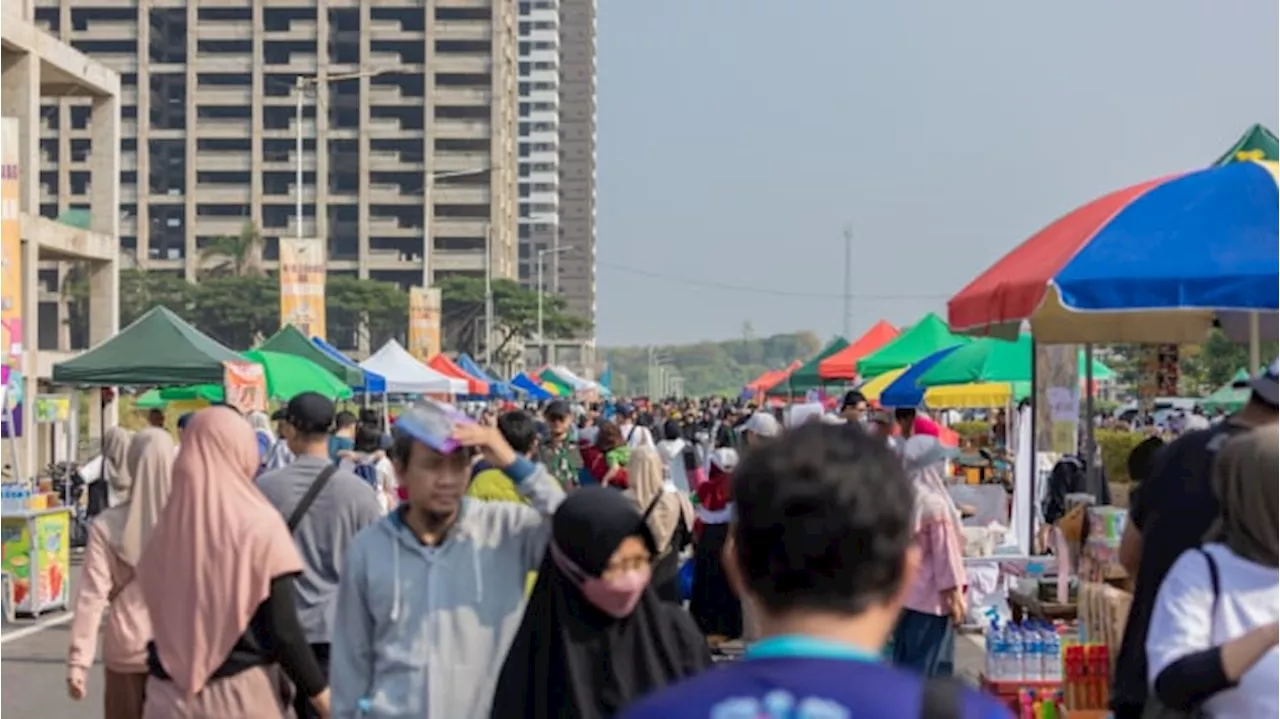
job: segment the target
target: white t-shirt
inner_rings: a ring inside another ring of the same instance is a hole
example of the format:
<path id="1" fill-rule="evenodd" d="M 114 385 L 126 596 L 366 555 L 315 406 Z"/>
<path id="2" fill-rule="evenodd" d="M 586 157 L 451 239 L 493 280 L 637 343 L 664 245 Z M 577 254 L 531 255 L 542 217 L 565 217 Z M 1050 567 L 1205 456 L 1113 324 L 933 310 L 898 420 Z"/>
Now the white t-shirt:
<path id="1" fill-rule="evenodd" d="M 1213 592 L 1208 564 L 1204 556 L 1194 550 L 1184 552 L 1173 565 L 1159 589 L 1147 637 L 1148 681 L 1151 686 L 1160 672 L 1179 659 L 1239 637 L 1251 630 L 1280 620 L 1280 570 L 1240 558 L 1222 544 L 1208 544 L 1205 548 L 1214 558 L 1218 567 L 1220 590 L 1216 615 L 1212 617 Z M 1275 646 L 1245 673 L 1237 687 L 1220 692 L 1205 702 L 1204 710 L 1216 719 L 1280 716 L 1280 659 Z"/>
<path id="2" fill-rule="evenodd" d="M 652 435 L 646 427 L 640 426 L 633 423 L 627 423 L 619 426 L 619 429 L 624 439 L 632 449 L 644 447 L 654 447 L 655 445 Z"/>

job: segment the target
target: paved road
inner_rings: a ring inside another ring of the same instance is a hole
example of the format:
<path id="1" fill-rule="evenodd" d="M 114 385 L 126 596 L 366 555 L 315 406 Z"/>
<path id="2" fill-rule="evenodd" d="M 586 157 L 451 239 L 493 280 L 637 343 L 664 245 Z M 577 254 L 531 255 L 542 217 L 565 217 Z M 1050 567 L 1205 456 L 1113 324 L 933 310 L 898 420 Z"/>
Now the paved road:
<path id="1" fill-rule="evenodd" d="M 88 695 L 83 702 L 77 703 L 68 698 L 65 686 L 65 665 L 69 634 L 68 613 L 44 615 L 40 620 L 20 620 L 14 624 L 4 623 L 0 631 L 0 670 L 7 688 L 0 696 L 0 714 L 7 717 L 23 718 L 56 717 L 63 719 L 88 719 L 102 716 L 102 670 L 100 664 L 94 667 L 89 680 Z M 74 561 L 71 576 L 72 597 L 78 585 L 80 570 Z M 24 630 L 29 631 L 38 626 L 45 626 L 41 630 L 23 636 Z"/>

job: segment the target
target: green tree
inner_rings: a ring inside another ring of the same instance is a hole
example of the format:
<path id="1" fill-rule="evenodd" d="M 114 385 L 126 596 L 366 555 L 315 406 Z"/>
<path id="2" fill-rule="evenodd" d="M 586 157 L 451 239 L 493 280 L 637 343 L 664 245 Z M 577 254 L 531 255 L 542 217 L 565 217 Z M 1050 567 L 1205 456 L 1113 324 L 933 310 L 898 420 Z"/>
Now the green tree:
<path id="1" fill-rule="evenodd" d="M 1252 373 L 1260 368 L 1249 368 L 1249 349 L 1247 344 L 1234 342 L 1219 330 L 1215 328 L 1202 345 L 1184 350 L 1180 355 L 1180 369 L 1190 391 L 1198 393 L 1210 392 L 1229 382 L 1239 369 L 1246 368 Z M 1277 342 L 1263 342 L 1259 356 L 1264 363 L 1271 361 L 1277 356 Z"/>
<path id="2" fill-rule="evenodd" d="M 485 293 L 483 278 L 463 276 L 449 276 L 438 283 L 442 297 L 442 332 L 444 345 L 450 349 L 482 351 L 484 342 Z M 498 362 L 508 362 L 515 359 L 511 345 L 518 340 L 529 340 L 537 335 L 538 296 L 536 292 L 525 288 L 517 282 L 506 278 L 498 278 L 491 281 L 494 320 L 492 353 Z M 591 329 L 590 321 L 568 312 L 564 298 L 557 295 L 543 294 L 543 330 L 549 339 L 569 338 Z"/>
<path id="3" fill-rule="evenodd" d="M 258 339 L 274 333 L 279 327 L 279 285 L 276 277 L 264 275 L 237 275 L 229 274 L 207 278 L 192 287 L 192 307 L 188 319 L 199 329 L 232 349 L 243 350 L 253 346 Z"/>
<path id="4" fill-rule="evenodd" d="M 329 340 L 340 347 L 356 347 L 361 332 L 367 333 L 370 348 L 375 350 L 391 338 L 405 344 L 408 324 L 408 293 L 395 283 L 359 279 L 349 276 L 332 276 L 327 280 L 325 301 L 326 313 L 326 330 Z"/>
<path id="5" fill-rule="evenodd" d="M 229 274 L 233 276 L 261 275 L 262 239 L 256 226 L 250 221 L 245 220 L 238 234 L 217 237 L 203 248 L 200 253 L 201 265 L 207 268 L 203 274 L 212 276 Z"/>

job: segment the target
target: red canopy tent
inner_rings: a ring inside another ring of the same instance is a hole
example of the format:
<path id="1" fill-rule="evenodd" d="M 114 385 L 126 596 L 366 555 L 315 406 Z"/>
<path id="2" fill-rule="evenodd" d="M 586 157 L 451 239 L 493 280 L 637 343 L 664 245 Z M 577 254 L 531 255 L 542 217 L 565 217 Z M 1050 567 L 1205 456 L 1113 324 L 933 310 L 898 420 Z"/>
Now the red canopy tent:
<path id="1" fill-rule="evenodd" d="M 489 387 L 487 382 L 477 379 L 464 371 L 452 360 L 442 353 L 429 359 L 427 363 L 431 368 L 449 377 L 466 381 L 468 385 L 468 394 L 473 395 L 487 396 L 489 392 Z"/>
<path id="2" fill-rule="evenodd" d="M 767 371 L 759 377 L 746 385 L 746 389 L 752 392 L 757 393 L 767 392 L 782 382 L 786 380 L 789 374 L 804 364 L 799 360 L 795 360 L 787 367 L 783 369 Z"/>
<path id="3" fill-rule="evenodd" d="M 857 340 L 844 349 L 819 363 L 819 376 L 825 380 L 842 380 L 851 381 L 855 379 L 857 374 L 856 368 L 858 360 L 875 352 L 899 335 L 899 330 L 884 320 L 880 320 Z"/>

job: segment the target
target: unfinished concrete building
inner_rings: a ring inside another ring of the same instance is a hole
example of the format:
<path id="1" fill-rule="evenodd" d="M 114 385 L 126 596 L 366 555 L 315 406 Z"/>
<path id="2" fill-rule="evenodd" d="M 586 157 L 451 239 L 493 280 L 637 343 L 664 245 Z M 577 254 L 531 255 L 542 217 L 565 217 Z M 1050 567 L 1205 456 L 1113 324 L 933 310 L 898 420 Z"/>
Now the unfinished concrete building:
<path id="1" fill-rule="evenodd" d="M 3 361 L 24 373 L 23 397 L 34 398 L 42 388 L 41 379 L 50 377 L 52 364 L 67 358 L 63 353 L 40 351 L 38 338 L 50 330 L 57 333 L 57 316 L 40 311 L 43 275 L 71 262 L 87 267 L 88 301 L 88 342 L 98 343 L 114 335 L 118 328 L 118 211 L 120 200 L 120 78 L 115 72 L 39 30 L 33 22 L 34 8 L 31 0 L 6 0 L 0 8 L 0 36 L 3 46 L 0 109 L 3 116 L 5 181 L 18 181 L 16 206 L 5 202 L 5 221 L 19 220 L 20 256 L 17 268 L 6 267 L 7 301 L 12 301 L 22 327 L 11 339 L 17 345 Z M 75 227 L 41 216 L 41 162 L 42 104 L 74 97 L 91 127 L 79 136 L 83 182 L 81 201 L 90 217 L 86 227 Z M 38 426 L 35 420 L 36 401 L 23 402 L 21 468 L 28 475 L 53 457 L 39 455 L 51 443 L 41 440 L 41 434 L 54 431 L 54 425 Z M 98 435 L 99 413 L 93 412 L 90 417 L 90 435 Z M 115 412 L 109 404 L 103 415 L 114 425 Z M 6 323 L 13 329 L 14 323 L 6 306 Z M 6 250 L 15 238 L 5 236 Z"/>
<path id="2" fill-rule="evenodd" d="M 416 286 L 452 273 L 484 275 L 487 241 L 492 276 L 517 277 L 516 182 L 516 5 L 502 0 L 197 0 L 35 0 L 35 19 L 48 32 L 121 73 L 122 81 L 121 249 L 137 265 L 196 277 L 203 248 L 217 237 L 237 234 L 247 220 L 260 230 L 266 267 L 277 259 L 279 237 L 325 237 L 331 272 Z M 84 146 L 93 130 L 88 111 L 72 101 L 43 107 L 40 213 L 52 217 L 87 203 L 88 171 Z M 298 135 L 301 139 L 301 228 L 297 217 Z M 342 348 L 354 348 L 357 337 L 330 336 Z M 301 125 L 295 118 L 300 87 L 303 94 Z"/>

